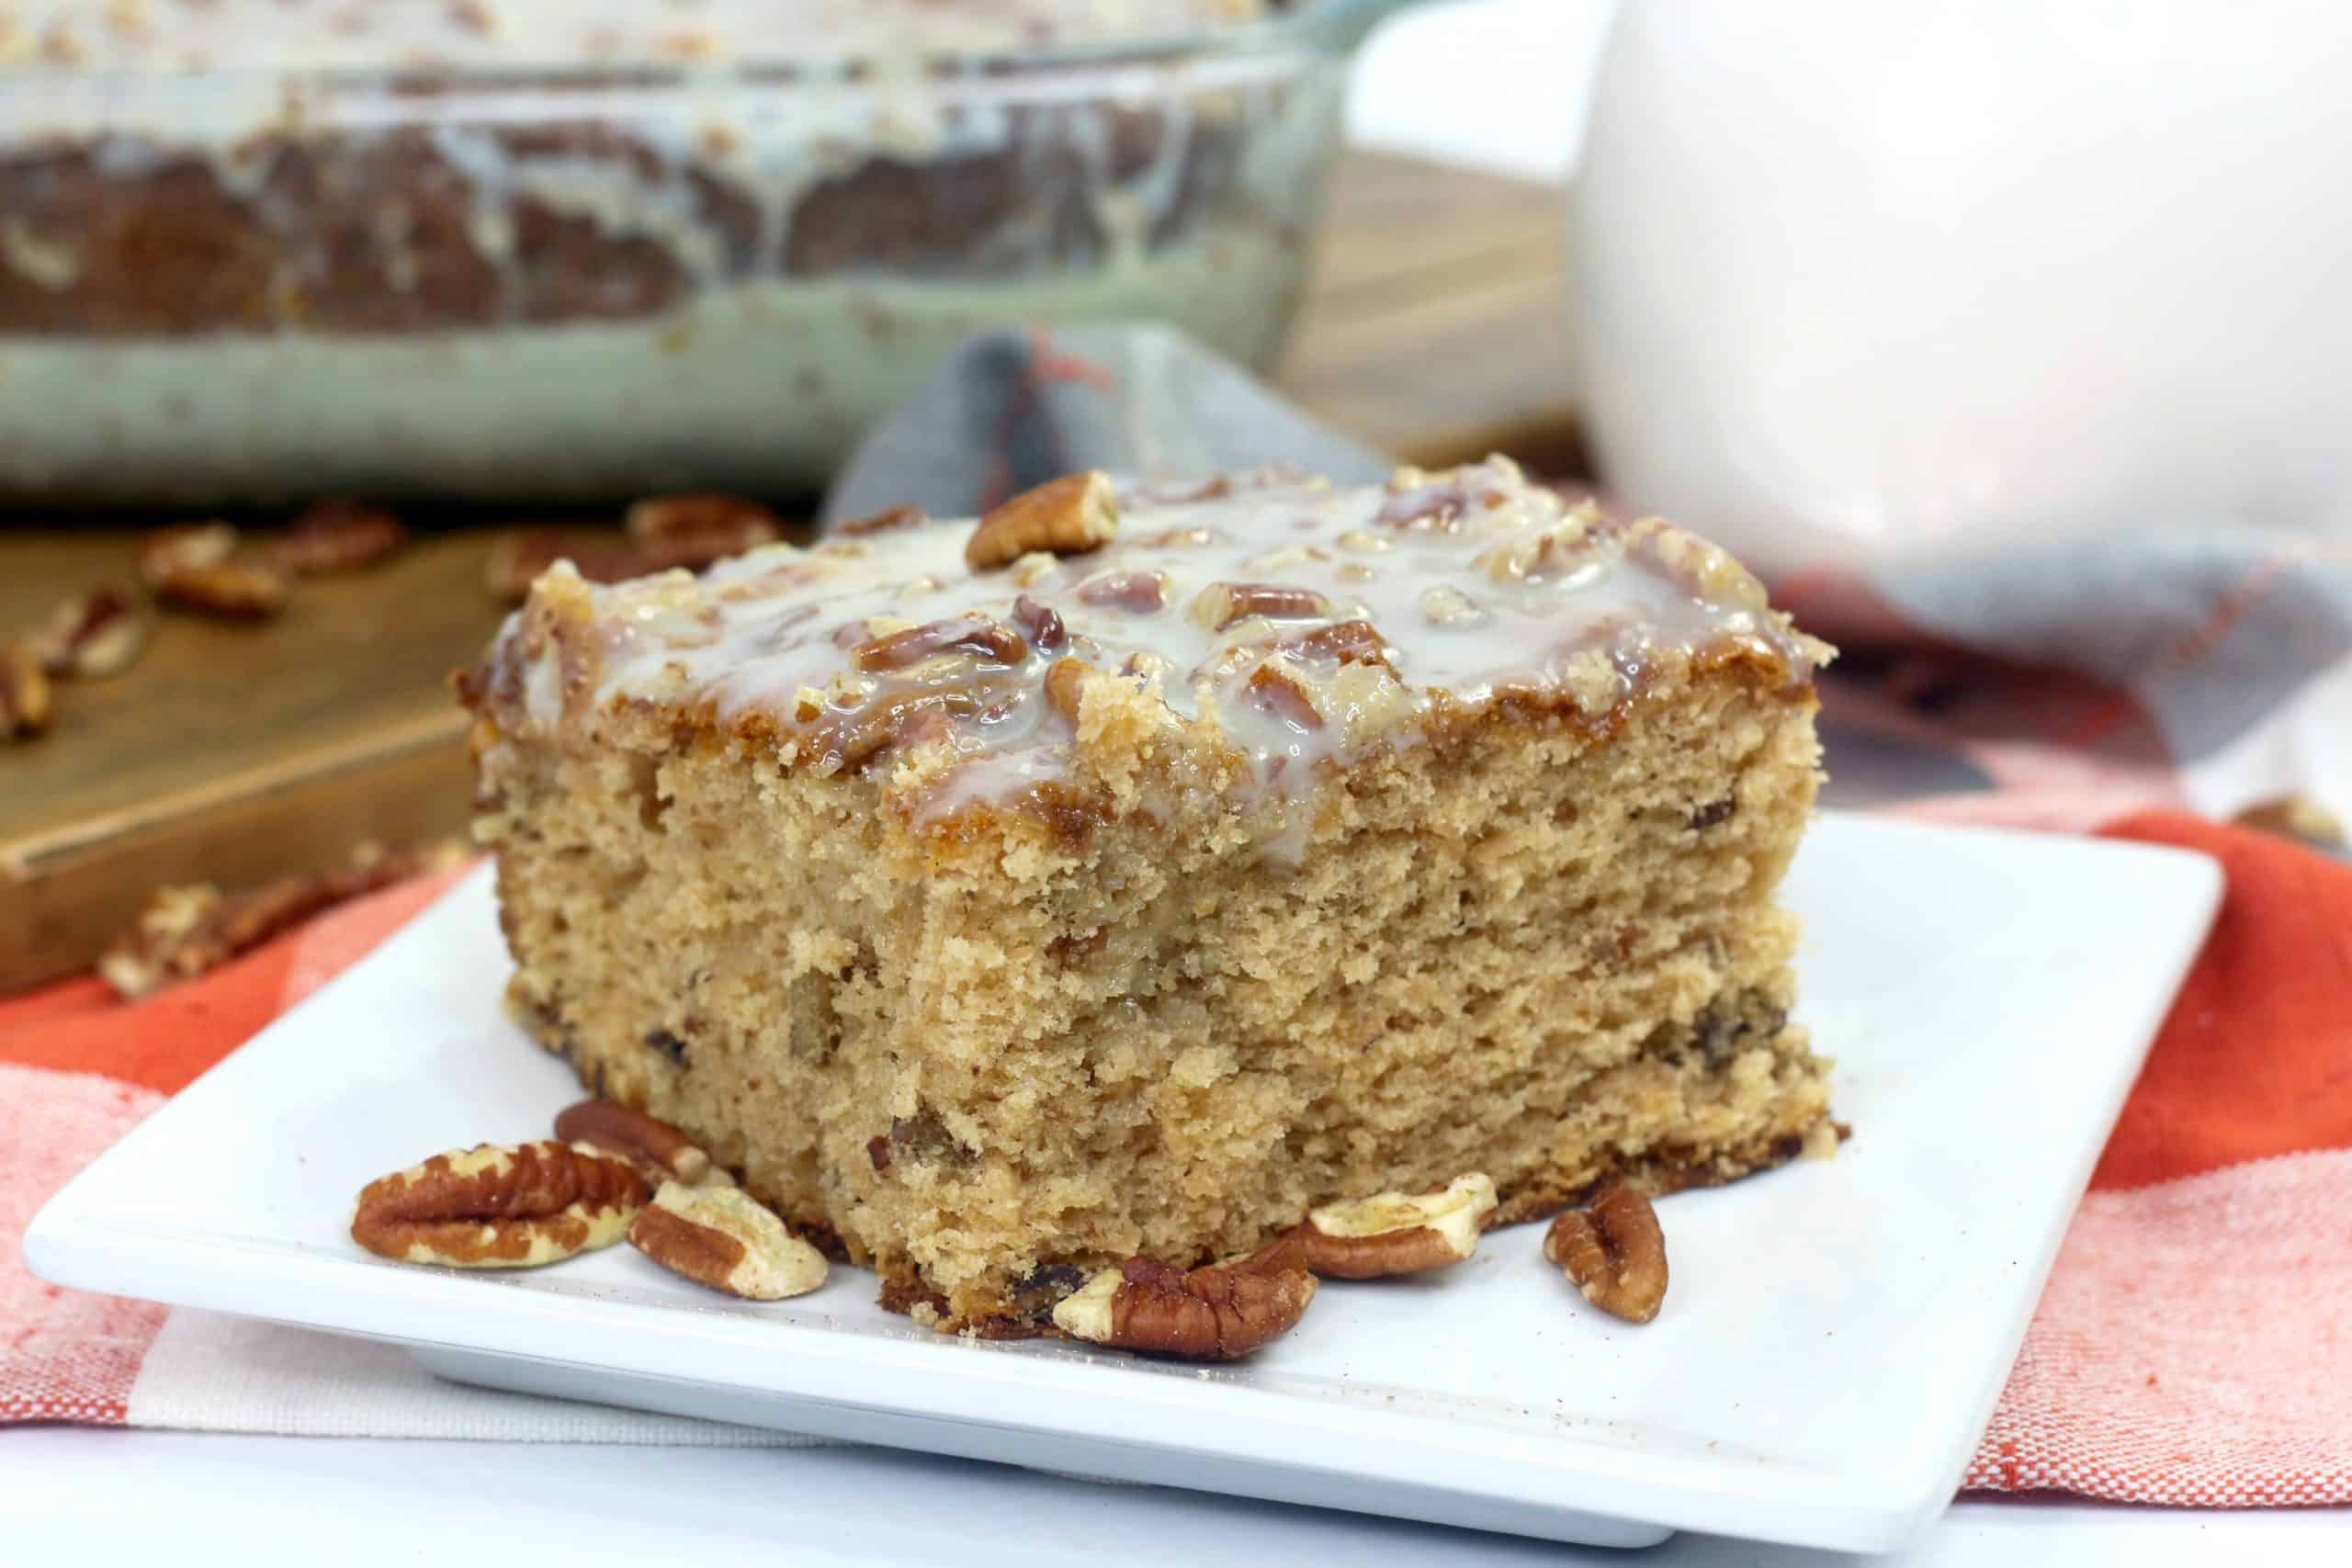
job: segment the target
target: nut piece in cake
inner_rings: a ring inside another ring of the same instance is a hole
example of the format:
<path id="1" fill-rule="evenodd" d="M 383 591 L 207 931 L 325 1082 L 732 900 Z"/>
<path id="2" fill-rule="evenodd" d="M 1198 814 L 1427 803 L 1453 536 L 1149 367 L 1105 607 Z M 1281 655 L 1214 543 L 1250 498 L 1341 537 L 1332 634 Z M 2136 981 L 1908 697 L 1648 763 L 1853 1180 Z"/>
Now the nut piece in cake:
<path id="1" fill-rule="evenodd" d="M 1613 1182 L 1591 1197 L 1584 1206 L 1565 1211 L 1556 1217 L 1544 1237 L 1544 1251 L 1594 1305 L 1625 1321 L 1643 1325 L 1656 1318 L 1668 1284 L 1668 1269 L 1662 1231 L 1650 1200 L 1634 1187 Z"/>
<path id="2" fill-rule="evenodd" d="M 1495 1186 L 1485 1173 L 1471 1173 L 1427 1193 L 1384 1192 L 1370 1198 L 1314 1208 L 1306 1222 L 1290 1231 L 1253 1259 L 1288 1260 L 1321 1278 L 1363 1280 L 1420 1272 L 1456 1264 L 1474 1256 L 1481 1228 L 1498 1205 Z"/>
<path id="3" fill-rule="evenodd" d="M 713 1168 L 707 1154 L 676 1127 L 612 1101 L 591 1100 L 571 1104 L 555 1117 L 553 1130 L 556 1137 L 568 1143 L 586 1143 L 632 1161 L 659 1179 L 673 1179 L 692 1186 L 705 1180 Z"/>
<path id="4" fill-rule="evenodd" d="M 1057 479 L 1011 498 L 984 515 L 967 541 L 964 558 L 974 572 L 1011 564 L 1032 551 L 1061 556 L 1082 554 L 1105 545 L 1115 536 L 1119 515 L 1116 491 L 1109 476 L 1097 469 Z"/>
<path id="5" fill-rule="evenodd" d="M 1102 1269 L 1053 1308 L 1052 1323 L 1071 1337 L 1117 1348 L 1196 1359 L 1232 1360 L 1257 1349 L 1295 1327 L 1316 1292 L 1317 1280 L 1304 1270 L 1214 1267 L 1185 1270 L 1139 1257 L 1116 1269 Z"/>
<path id="6" fill-rule="evenodd" d="M 745 1299 L 769 1301 L 806 1294 L 823 1285 L 829 1268 L 823 1256 L 812 1245 L 792 1235 L 778 1217 L 735 1187 L 692 1186 L 673 1179 L 662 1184 L 650 1205 L 639 1211 L 628 1226 L 627 1238 L 637 1250 L 672 1271 L 713 1289 Z"/>
<path id="7" fill-rule="evenodd" d="M 360 1194 L 350 1228 L 354 1240 L 368 1251 L 394 1260 L 466 1268 L 526 1268 L 551 1263 L 618 1242 L 637 1211 L 648 1201 L 648 1188 L 632 1165 L 586 1145 L 541 1141 L 514 1145 L 484 1145 L 439 1155 L 369 1184 Z"/>

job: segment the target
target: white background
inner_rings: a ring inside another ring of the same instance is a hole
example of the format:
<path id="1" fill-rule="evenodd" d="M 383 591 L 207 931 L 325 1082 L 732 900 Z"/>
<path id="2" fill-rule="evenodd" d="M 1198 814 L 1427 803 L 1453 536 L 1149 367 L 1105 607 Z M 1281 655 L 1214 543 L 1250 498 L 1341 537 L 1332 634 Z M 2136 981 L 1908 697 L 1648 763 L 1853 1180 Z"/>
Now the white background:
<path id="1" fill-rule="evenodd" d="M 26 1428 L 0 1433 L 0 1568 L 33 1563 L 317 1564 L 462 1563 L 558 1554 L 568 1568 L 761 1559 L 810 1565 L 1019 1561 L 1028 1568 L 1289 1564 L 1621 1563 L 1630 1568 L 1789 1568 L 1851 1560 L 1685 1536 L 1650 1552 L 1629 1555 L 1149 1488 L 1100 1485 L 980 1463 L 868 1450 L 752 1450 L 291 1438 Z M 1549 178 L 1568 167 L 1604 0 L 1481 0 L 1404 18 L 1373 46 L 1351 105 L 1351 132 L 1359 142 Z M 2352 1514 L 2337 1511 L 2216 1514 L 2033 1502 L 1962 1504 L 1903 1563 L 1919 1568 L 2012 1568 L 2124 1562 L 2154 1568 L 2245 1562 L 2352 1562 Z"/>

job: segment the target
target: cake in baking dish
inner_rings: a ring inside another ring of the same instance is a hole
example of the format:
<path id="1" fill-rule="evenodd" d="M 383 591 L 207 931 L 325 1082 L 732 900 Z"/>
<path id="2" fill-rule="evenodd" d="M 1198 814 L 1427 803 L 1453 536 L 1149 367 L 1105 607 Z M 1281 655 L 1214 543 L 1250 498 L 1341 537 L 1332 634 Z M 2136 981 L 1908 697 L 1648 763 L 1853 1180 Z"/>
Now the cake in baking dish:
<path id="1" fill-rule="evenodd" d="M 520 1019 L 598 1092 L 681 1125 L 789 1220 L 880 1269 L 886 1300 L 933 1322 L 1019 1333 L 1095 1268 L 1140 1255 L 1181 1266 L 1253 1249 L 1321 1202 L 1491 1173 L 1505 1223 L 1544 1215 L 1611 1177 L 1659 1190 L 1732 1179 L 1833 1142 L 1825 1066 L 1789 1017 L 1795 921 L 1773 898 L 1810 814 L 1818 775 L 1812 671 L 1830 650 L 1796 630 L 1736 561 L 1686 532 L 1570 504 L 1501 460 L 1355 489 L 1275 472 L 1157 489 L 1078 474 L 1012 500 L 976 525 L 898 513 L 850 525 L 813 548 L 771 546 L 712 569 L 596 588 L 559 564 L 464 681 Z"/>
<path id="2" fill-rule="evenodd" d="M 213 502 L 429 491 L 468 500 L 596 500 L 683 479 L 757 492 L 818 486 L 869 423 L 903 401 L 975 328 L 1141 318 L 1172 323 L 1244 364 L 1272 360 L 1305 279 L 1311 215 L 1346 87 L 1344 49 L 1371 10 L 1243 0 L 0 0 L 0 489 L 16 500 Z M 745 421 L 741 411 L 785 401 L 790 420 Z"/>

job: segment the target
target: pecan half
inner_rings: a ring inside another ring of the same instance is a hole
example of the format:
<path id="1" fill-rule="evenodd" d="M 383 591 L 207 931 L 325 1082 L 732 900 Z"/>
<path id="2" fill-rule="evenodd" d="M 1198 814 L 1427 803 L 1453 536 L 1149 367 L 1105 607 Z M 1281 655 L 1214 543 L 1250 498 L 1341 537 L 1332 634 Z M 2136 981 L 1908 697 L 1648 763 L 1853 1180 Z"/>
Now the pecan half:
<path id="1" fill-rule="evenodd" d="M 735 1187 L 695 1187 L 673 1179 L 662 1183 L 650 1204 L 639 1210 L 627 1226 L 630 1246 L 673 1272 L 728 1294 L 752 1300 L 778 1300 L 808 1293 L 823 1285 L 829 1269 L 824 1257 L 809 1243 L 793 1235 L 776 1215 Z"/>
<path id="2" fill-rule="evenodd" d="M 836 523 L 827 531 L 830 536 L 858 537 L 909 527 L 919 526 L 929 522 L 928 514 L 919 508 L 902 505 L 893 507 L 865 516 Z"/>
<path id="3" fill-rule="evenodd" d="M 323 500 L 304 509 L 290 523 L 288 533 L 275 542 L 271 554 L 277 566 L 300 576 L 355 570 L 376 563 L 397 552 L 406 543 L 407 532 L 395 515 L 387 510 L 345 498 Z"/>
<path id="4" fill-rule="evenodd" d="M 1471 1173 L 1421 1195 L 1385 1192 L 1370 1198 L 1318 1207 L 1303 1222 L 1250 1259 L 1250 1267 L 1287 1266 L 1303 1268 L 1322 1278 L 1362 1280 L 1420 1272 L 1463 1262 L 1474 1255 L 1481 1228 L 1498 1205 L 1496 1187 L 1485 1173 Z"/>
<path id="5" fill-rule="evenodd" d="M 1118 1268 L 1100 1270 L 1082 1288 L 1056 1305 L 1051 1315 L 1055 1325 L 1072 1337 L 1117 1348 L 1199 1359 L 1231 1360 L 1251 1352 L 1286 1332 L 1298 1322 L 1316 1292 L 1317 1280 L 1301 1269 L 1206 1267 L 1188 1271 L 1139 1257 Z"/>
<path id="6" fill-rule="evenodd" d="M 536 1267 L 619 1241 L 631 1218 L 650 1196 L 645 1183 L 630 1164 L 584 1146 L 541 1141 L 516 1145 L 485 1145 L 437 1155 L 412 1168 L 377 1179 L 362 1190 L 349 1228 L 355 1241 L 369 1251 L 396 1260 L 472 1268 Z"/>
<path id="7" fill-rule="evenodd" d="M 968 652 L 1001 665 L 1018 664 L 1027 656 L 1028 647 L 1017 634 L 993 621 L 975 617 L 933 622 L 898 631 L 858 644 L 854 652 L 858 668 L 868 672 L 904 670 L 944 652 Z"/>
<path id="8" fill-rule="evenodd" d="M 1257 615 L 1275 619 L 1312 618 L 1328 615 L 1330 607 L 1322 594 L 1310 590 L 1250 582 L 1218 582 L 1208 585 L 1192 602 L 1189 614 L 1210 631 L 1221 631 L 1241 621 Z"/>
<path id="9" fill-rule="evenodd" d="M 48 675 L 97 677 L 111 674 L 128 666 L 143 647 L 149 632 L 149 620 L 141 596 L 126 585 L 107 583 L 62 603 L 26 640 L 25 649 Z"/>
<path id="10" fill-rule="evenodd" d="M 718 492 L 652 497 L 632 504 L 624 516 L 627 536 L 655 570 L 679 567 L 698 571 L 718 560 L 775 541 L 781 536 L 781 520 L 766 507 L 747 500 Z"/>
<path id="11" fill-rule="evenodd" d="M 657 1179 L 674 1179 L 691 1185 L 701 1182 L 713 1169 L 708 1155 L 678 1128 L 644 1113 L 608 1100 L 590 1100 L 571 1104 L 557 1115 L 552 1125 L 556 1137 L 566 1142 L 590 1144 L 636 1163 Z"/>
<path id="12" fill-rule="evenodd" d="M 1057 612 L 1028 595 L 1023 593 L 1015 600 L 1012 617 L 1027 635 L 1030 644 L 1042 653 L 1054 653 L 1066 645 L 1068 638 L 1066 625 Z"/>
<path id="13" fill-rule="evenodd" d="M 276 615 L 284 605 L 289 587 L 286 574 L 271 562 L 243 549 L 237 530 L 225 523 L 157 530 L 141 540 L 140 558 L 141 576 L 161 601 L 176 607 L 223 618 L 261 619 Z"/>
<path id="14" fill-rule="evenodd" d="M 977 572 L 1009 565 L 1031 551 L 1046 551 L 1057 556 L 1082 554 L 1105 545 L 1117 532 L 1118 508 L 1115 489 L 1108 475 L 1097 469 L 1058 478 L 1013 497 L 985 513 L 967 544 L 966 561 Z"/>
<path id="15" fill-rule="evenodd" d="M 1614 1182 L 1589 1198 L 1584 1206 L 1562 1212 L 1548 1229 L 1544 1245 L 1544 1256 L 1558 1266 L 1591 1303 L 1625 1321 L 1640 1324 L 1655 1319 L 1669 1282 L 1663 1234 L 1649 1199 L 1635 1189 Z"/>
<path id="16" fill-rule="evenodd" d="M 40 734 L 48 728 L 51 715 L 50 682 L 38 659 L 22 648 L 0 645 L 0 739 L 16 739 Z"/>
<path id="17" fill-rule="evenodd" d="M 1076 592 L 1080 601 L 1091 605 L 1114 607 L 1140 614 L 1155 613 L 1164 607 L 1166 574 L 1156 570 L 1102 574 L 1088 580 Z"/>

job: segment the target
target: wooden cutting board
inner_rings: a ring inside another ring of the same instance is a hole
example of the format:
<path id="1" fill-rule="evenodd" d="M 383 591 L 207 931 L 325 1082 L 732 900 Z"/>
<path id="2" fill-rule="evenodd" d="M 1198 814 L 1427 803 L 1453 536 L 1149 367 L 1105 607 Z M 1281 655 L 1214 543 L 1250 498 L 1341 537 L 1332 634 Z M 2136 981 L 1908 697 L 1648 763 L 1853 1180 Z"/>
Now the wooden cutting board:
<path id="1" fill-rule="evenodd" d="M 381 569 L 304 583 L 281 619 L 254 627 L 166 616 L 142 658 L 118 677 L 59 686 L 54 728 L 40 740 L 0 747 L 0 992 L 84 968 L 159 885 L 200 880 L 233 886 L 336 863 L 362 840 L 408 840 L 462 831 L 469 795 L 460 715 L 447 677 L 480 649 L 503 613 L 483 586 L 491 529 L 456 525 L 436 529 Z M 1351 153 L 1336 175 L 1316 273 L 1279 384 L 1331 424 L 1432 467 L 1506 449 L 1549 473 L 1583 471 L 1566 397 L 1559 191 L 1393 157 Z M 133 576 L 130 529 L 45 530 L 28 518 L 0 532 L 0 627 L 17 627 L 102 580 Z"/>

